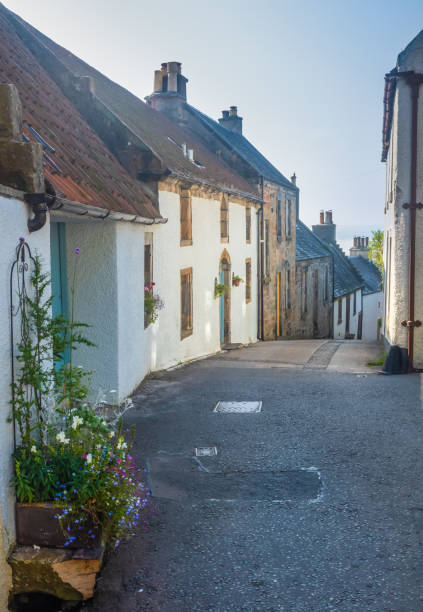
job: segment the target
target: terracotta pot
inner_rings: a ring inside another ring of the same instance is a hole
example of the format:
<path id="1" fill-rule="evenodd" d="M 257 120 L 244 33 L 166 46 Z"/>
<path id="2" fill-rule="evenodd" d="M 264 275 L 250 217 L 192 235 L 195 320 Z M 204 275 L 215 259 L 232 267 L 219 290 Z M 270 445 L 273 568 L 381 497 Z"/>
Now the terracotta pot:
<path id="1" fill-rule="evenodd" d="M 233 285 L 237 287 L 240 285 L 240 281 L 238 280 L 233 280 Z"/>
<path id="2" fill-rule="evenodd" d="M 62 510 L 58 506 L 48 502 L 46 503 L 36 503 L 32 504 L 16 503 L 16 528 L 17 544 L 24 546 L 29 546 L 36 545 L 42 547 L 63 548 L 68 541 L 63 532 L 58 519 L 54 517 Z M 97 548 L 101 543 L 101 534 L 99 530 L 94 529 L 92 522 L 89 519 L 84 525 L 82 531 L 76 526 L 70 529 L 69 535 L 75 537 L 75 540 L 66 545 L 66 548 L 74 549 L 81 548 Z M 92 530 L 92 535 L 87 532 Z"/>

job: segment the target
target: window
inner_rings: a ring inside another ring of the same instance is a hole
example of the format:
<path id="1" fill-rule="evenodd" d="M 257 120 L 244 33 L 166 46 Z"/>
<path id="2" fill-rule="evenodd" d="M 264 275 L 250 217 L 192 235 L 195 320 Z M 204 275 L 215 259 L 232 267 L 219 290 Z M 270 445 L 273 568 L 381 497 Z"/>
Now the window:
<path id="1" fill-rule="evenodd" d="M 355 290 L 353 297 L 353 315 L 356 315 L 357 299 L 356 291 Z"/>
<path id="2" fill-rule="evenodd" d="M 325 267 L 325 273 L 324 282 L 325 280 L 324 289 L 324 301 L 328 301 L 329 297 L 329 274 L 328 267 Z"/>
<path id="3" fill-rule="evenodd" d="M 305 268 L 303 272 L 303 315 L 307 314 L 308 308 L 308 285 L 307 281 L 308 273 L 308 268 Z"/>
<path id="4" fill-rule="evenodd" d="M 269 220 L 266 220 L 265 223 L 265 275 L 268 276 L 270 275 L 270 242 L 269 244 L 270 238 L 270 231 Z"/>
<path id="5" fill-rule="evenodd" d="M 277 199 L 276 210 L 276 228 L 277 238 L 279 242 L 282 240 L 282 204 L 280 199 Z"/>
<path id="6" fill-rule="evenodd" d="M 222 196 L 220 211 L 220 234 L 222 242 L 228 242 L 229 238 L 229 213 L 227 200 L 225 196 Z"/>
<path id="7" fill-rule="evenodd" d="M 181 234 L 181 238 L 180 242 L 181 246 L 185 246 L 192 245 L 192 220 L 191 197 L 189 189 L 181 189 L 180 198 L 180 214 Z"/>
<path id="8" fill-rule="evenodd" d="M 342 322 L 342 298 L 339 298 L 338 301 L 338 324 L 341 324 Z"/>
<path id="9" fill-rule="evenodd" d="M 144 286 L 150 286 L 153 281 L 153 259 L 152 255 L 153 243 L 153 232 L 146 232 L 144 235 Z M 149 323 L 149 319 L 145 312 L 144 317 L 144 327 L 147 327 Z"/>
<path id="10" fill-rule="evenodd" d="M 182 270 L 181 271 L 181 286 L 180 290 L 181 294 L 181 340 L 193 333 L 193 306 L 192 283 L 192 277 L 193 275 L 192 268 L 187 268 Z"/>
<path id="11" fill-rule="evenodd" d="M 291 308 L 291 295 L 290 280 L 291 282 L 290 273 L 290 269 L 288 268 L 286 269 L 285 278 L 286 285 L 285 288 L 285 305 L 287 311 Z"/>
<path id="12" fill-rule="evenodd" d="M 292 234 L 291 221 L 291 215 L 292 205 L 291 200 L 288 200 L 286 204 L 286 236 L 287 238 L 291 238 Z"/>
<path id="13" fill-rule="evenodd" d="M 246 290 L 246 302 L 250 302 L 251 300 L 251 259 L 249 258 L 247 259 L 246 260 L 246 284 L 245 282 Z"/>
<path id="14" fill-rule="evenodd" d="M 251 243 L 251 208 L 247 206 L 245 210 L 246 214 L 246 241 L 247 243 Z"/>

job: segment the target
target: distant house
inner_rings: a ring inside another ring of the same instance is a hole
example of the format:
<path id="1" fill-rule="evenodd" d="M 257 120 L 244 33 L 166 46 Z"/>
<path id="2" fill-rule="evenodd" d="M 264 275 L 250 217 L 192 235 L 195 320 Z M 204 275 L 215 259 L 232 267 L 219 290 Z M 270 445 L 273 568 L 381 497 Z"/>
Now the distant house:
<path id="1" fill-rule="evenodd" d="M 182 75 L 180 62 L 163 63 L 160 70 L 155 71 L 154 92 L 146 98 L 149 105 L 164 114 L 181 127 L 187 128 L 200 139 L 207 148 L 235 172 L 246 180 L 263 201 L 263 208 L 258 218 L 259 248 L 259 271 L 262 276 L 258 286 L 259 330 L 259 338 L 266 339 L 291 336 L 296 315 L 295 292 L 295 243 L 296 221 L 298 213 L 298 189 L 295 183 L 295 175 L 290 181 L 262 155 L 242 133 L 242 118 L 238 114 L 236 105 L 225 111 L 217 122 L 187 103 L 186 86 L 187 78 Z"/>
<path id="2" fill-rule="evenodd" d="M 332 338 L 333 318 L 333 257 L 327 246 L 301 221 L 297 219 L 296 228 L 296 294 L 297 316 L 295 323 L 293 336 L 301 338 Z"/>
<path id="3" fill-rule="evenodd" d="M 313 231 L 325 245 L 332 255 L 334 275 L 333 286 L 333 339 L 362 339 L 363 306 L 362 294 L 365 284 L 347 256 L 336 242 L 336 226 L 333 222 L 332 212 L 327 210 L 326 214 L 322 211 L 320 215 L 320 223 L 311 227 Z"/>
<path id="4" fill-rule="evenodd" d="M 362 333 L 362 339 L 371 341 L 380 339 L 381 329 L 380 327 L 383 310 L 383 301 L 382 280 L 380 272 L 377 266 L 368 259 L 368 238 L 360 237 L 355 237 L 353 246 L 350 250 L 350 261 L 364 282 L 363 292 L 363 310 Z"/>
<path id="5" fill-rule="evenodd" d="M 408 359 L 409 369 L 423 369 L 423 276 L 422 272 L 423 252 L 423 166 L 421 160 L 421 150 L 423 139 L 423 125 L 421 111 L 423 76 L 423 29 L 398 56 L 396 67 L 385 76 L 382 161 L 386 163 L 386 188 L 384 250 L 384 278 L 383 282 L 385 299 L 384 310 L 383 333 L 387 346 L 398 345 Z"/>

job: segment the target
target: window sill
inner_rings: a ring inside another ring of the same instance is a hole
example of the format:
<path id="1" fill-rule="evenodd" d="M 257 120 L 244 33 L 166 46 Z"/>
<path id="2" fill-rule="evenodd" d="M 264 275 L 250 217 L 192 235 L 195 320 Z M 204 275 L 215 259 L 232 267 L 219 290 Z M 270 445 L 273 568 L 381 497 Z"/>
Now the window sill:
<path id="1" fill-rule="evenodd" d="M 181 333 L 181 340 L 182 340 L 192 335 L 193 334 L 193 330 L 192 329 L 190 330 L 182 330 Z"/>
<path id="2" fill-rule="evenodd" d="M 248 240 L 247 238 L 246 243 L 247 244 L 251 244 L 251 239 Z"/>
<path id="3" fill-rule="evenodd" d="M 245 302 L 247 303 L 247 304 L 251 302 L 251 298 L 246 298 Z"/>
<path id="4" fill-rule="evenodd" d="M 229 238 L 228 236 L 224 237 L 221 236 L 221 243 L 227 243 L 229 242 Z"/>
<path id="5" fill-rule="evenodd" d="M 186 246 L 192 246 L 193 242 L 192 239 L 185 239 L 180 241 L 180 245 L 181 247 Z"/>

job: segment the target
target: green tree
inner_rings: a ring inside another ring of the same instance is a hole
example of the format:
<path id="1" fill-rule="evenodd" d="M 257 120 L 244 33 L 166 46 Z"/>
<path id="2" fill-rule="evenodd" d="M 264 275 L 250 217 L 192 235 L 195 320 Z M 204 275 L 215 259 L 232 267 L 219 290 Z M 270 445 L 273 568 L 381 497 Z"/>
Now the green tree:
<path id="1" fill-rule="evenodd" d="M 377 230 L 372 232 L 372 237 L 369 243 L 369 257 L 372 262 L 378 267 L 382 276 L 383 276 L 383 248 L 384 234 L 382 230 Z"/>

